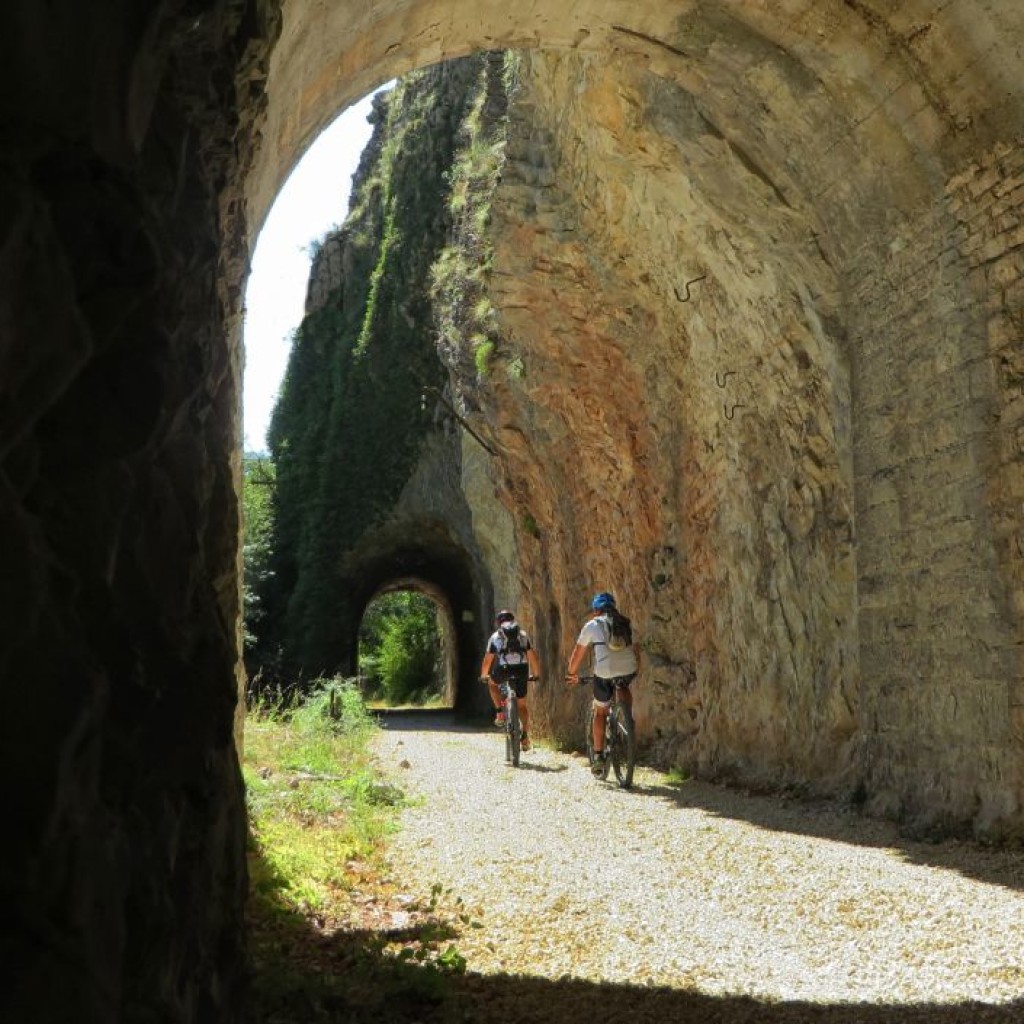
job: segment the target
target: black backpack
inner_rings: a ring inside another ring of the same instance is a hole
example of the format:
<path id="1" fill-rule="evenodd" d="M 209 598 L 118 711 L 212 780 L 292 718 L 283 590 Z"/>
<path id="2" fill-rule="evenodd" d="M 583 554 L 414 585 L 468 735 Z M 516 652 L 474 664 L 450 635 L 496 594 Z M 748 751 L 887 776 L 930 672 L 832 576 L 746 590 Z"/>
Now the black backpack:
<path id="1" fill-rule="evenodd" d="M 608 609 L 603 617 L 608 628 L 608 634 L 607 647 L 612 651 L 620 651 L 633 647 L 633 633 L 630 619 L 615 609 Z"/>
<path id="2" fill-rule="evenodd" d="M 500 630 L 503 642 L 503 644 L 499 654 L 504 657 L 510 654 L 523 656 L 526 652 L 526 648 L 522 640 L 520 627 L 517 624 L 513 632 L 509 632 L 503 629 Z M 519 663 L 523 663 L 521 657 Z"/>

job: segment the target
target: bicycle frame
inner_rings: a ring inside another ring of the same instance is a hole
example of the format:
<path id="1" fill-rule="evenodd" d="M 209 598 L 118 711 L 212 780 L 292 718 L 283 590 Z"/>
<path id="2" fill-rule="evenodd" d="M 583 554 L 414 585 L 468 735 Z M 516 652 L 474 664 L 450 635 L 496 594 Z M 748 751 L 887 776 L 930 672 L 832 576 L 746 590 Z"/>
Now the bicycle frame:
<path id="1" fill-rule="evenodd" d="M 518 767 L 520 759 L 522 735 L 522 726 L 519 713 L 518 700 L 514 689 L 507 681 L 503 681 L 498 684 L 501 691 L 505 716 L 506 761 L 514 767 Z"/>
<path id="2" fill-rule="evenodd" d="M 605 719 L 604 756 L 598 777 L 603 781 L 607 780 L 610 767 L 614 770 L 620 788 L 630 788 L 632 784 L 636 758 L 636 745 L 634 725 L 630 708 L 620 699 L 621 688 L 615 686 Z M 586 722 L 586 748 L 591 769 L 596 763 L 593 742 L 593 731 L 596 703 L 591 696 Z M 593 684 L 594 676 L 579 676 L 580 684 Z"/>

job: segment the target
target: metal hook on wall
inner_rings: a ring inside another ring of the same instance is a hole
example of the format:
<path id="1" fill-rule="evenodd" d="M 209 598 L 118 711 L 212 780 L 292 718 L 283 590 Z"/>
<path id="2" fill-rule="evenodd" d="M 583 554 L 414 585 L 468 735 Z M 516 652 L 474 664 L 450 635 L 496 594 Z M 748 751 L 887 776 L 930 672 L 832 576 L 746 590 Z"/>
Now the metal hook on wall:
<path id="1" fill-rule="evenodd" d="M 747 408 L 745 404 L 739 403 L 741 404 L 735 404 L 730 407 L 729 405 L 723 403 L 723 407 L 725 414 L 725 418 L 730 421 L 734 419 L 736 410 Z"/>
<path id="2" fill-rule="evenodd" d="M 716 370 L 715 377 L 716 385 L 720 388 L 725 388 L 728 377 L 736 375 L 737 371 L 726 371 L 720 375 Z"/>
<path id="3" fill-rule="evenodd" d="M 678 287 L 673 286 L 675 296 L 679 302 L 685 302 L 690 301 L 690 285 L 706 279 L 707 275 L 705 274 L 687 281 L 684 285 L 685 297 L 681 295 Z"/>

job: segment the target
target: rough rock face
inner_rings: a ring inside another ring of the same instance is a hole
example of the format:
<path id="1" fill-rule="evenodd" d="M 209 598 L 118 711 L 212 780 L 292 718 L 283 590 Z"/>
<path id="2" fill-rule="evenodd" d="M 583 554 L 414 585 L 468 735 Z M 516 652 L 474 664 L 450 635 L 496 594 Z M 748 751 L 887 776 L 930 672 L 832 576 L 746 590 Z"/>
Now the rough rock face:
<path id="1" fill-rule="evenodd" d="M 539 634 L 556 606 L 562 632 L 546 638 L 548 656 L 560 666 L 594 589 L 611 588 L 635 620 L 649 661 L 636 693 L 638 725 L 658 753 L 715 775 L 830 785 L 850 768 L 855 732 L 856 675 L 849 374 L 843 340 L 835 318 L 836 283 L 805 217 L 773 201 L 771 191 L 703 118 L 688 95 L 656 78 L 572 58 L 532 59 L 512 106 L 506 166 L 494 202 L 494 294 L 507 334 L 496 371 L 474 393 L 486 402 L 508 479 L 509 504 L 521 515 L 528 510 L 540 530 L 517 533 L 527 589 Z M 564 705 L 549 698 L 549 720 L 560 732 L 568 728 Z M 751 232 L 748 203 L 760 222 Z"/>
<path id="2" fill-rule="evenodd" d="M 61 2 L 6 7 L 0 106 L 0 577 L 0 678 L 5 704 L 0 740 L 6 828 L 0 856 L 2 984 L 0 1016 L 4 1021 L 223 1020 L 237 1014 L 242 994 L 245 809 L 233 729 L 238 655 L 237 353 L 227 344 L 246 258 L 240 192 L 226 189 L 250 160 L 257 107 L 239 113 L 235 83 L 258 94 L 276 22 L 272 12 L 235 2 L 187 14 L 163 7 L 150 19 L 138 4 L 112 3 L 100 11 Z"/>
<path id="3" fill-rule="evenodd" d="M 528 58 L 510 114 L 506 164 L 493 200 L 494 271 L 490 287 L 504 333 L 494 372 L 483 384 L 462 374 L 461 385 L 494 433 L 530 606 L 548 658 L 561 663 L 593 589 L 612 588 L 635 619 L 649 656 L 636 701 L 640 731 L 658 754 L 707 776 L 844 794 L 920 827 L 1012 830 L 1020 825 L 1022 765 L 1016 625 L 1007 597 L 1020 592 L 1019 553 L 1009 540 L 1020 479 L 1018 257 L 1019 153 L 1000 149 L 938 189 L 926 179 L 898 183 L 869 165 L 850 169 L 853 189 L 874 171 L 880 183 L 855 203 L 863 221 L 837 235 L 827 207 L 736 143 L 729 111 L 643 70 L 574 56 Z M 781 56 L 763 61 L 781 91 L 810 88 Z M 548 690 L 544 710 L 556 733 L 571 728 L 571 707 Z M 879 254 L 880 223 L 898 198 L 903 230 Z M 984 299 L 993 276 L 1009 289 Z"/>

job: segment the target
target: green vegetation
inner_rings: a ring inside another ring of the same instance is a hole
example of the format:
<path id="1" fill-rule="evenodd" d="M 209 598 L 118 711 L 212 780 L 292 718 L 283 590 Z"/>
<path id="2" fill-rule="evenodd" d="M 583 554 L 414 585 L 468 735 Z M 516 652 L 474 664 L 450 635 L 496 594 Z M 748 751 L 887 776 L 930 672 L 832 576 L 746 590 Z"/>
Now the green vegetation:
<path id="1" fill-rule="evenodd" d="M 319 680 L 308 698 L 295 706 L 274 705 L 264 700 L 251 707 L 246 726 L 244 770 L 250 815 L 249 872 L 250 876 L 249 933 L 252 979 L 249 1019 L 256 1024 L 273 1021 L 342 1019 L 415 1020 L 424 1006 L 445 1000 L 449 976 L 465 972 L 465 960 L 453 942 L 461 926 L 474 924 L 458 902 L 438 884 L 416 901 L 401 904 L 408 927 L 377 932 L 362 925 L 368 906 L 389 906 L 393 896 L 386 878 L 383 857 L 385 837 L 395 828 L 403 794 L 375 772 L 370 742 L 377 728 L 352 681 Z"/>
<path id="2" fill-rule="evenodd" d="M 342 627 L 358 611 L 350 606 L 352 587 L 341 571 L 346 554 L 390 511 L 416 463 L 426 436 L 434 429 L 433 404 L 422 400 L 430 388 L 440 390 L 446 378 L 435 345 L 429 271 L 449 233 L 447 174 L 455 159 L 458 132 L 476 79 L 480 57 L 440 65 L 409 75 L 374 102 L 374 134 L 354 179 L 352 209 L 343 226 L 320 246 L 313 272 L 324 283 L 330 265 L 345 267 L 326 302 L 307 316 L 296 333 L 268 439 L 277 475 L 269 574 L 257 592 L 264 616 L 254 634 L 252 666 L 294 677 L 354 669 L 352 639 Z"/>
<path id="3" fill-rule="evenodd" d="M 261 596 L 272 576 L 273 505 L 276 477 L 274 463 L 267 455 L 245 454 L 242 464 L 243 542 L 243 640 L 246 660 L 257 646 L 259 633 L 263 630 L 265 612 Z"/>
<path id="4" fill-rule="evenodd" d="M 410 590 L 383 595 L 371 602 L 364 615 L 360 629 L 360 646 L 359 667 L 365 693 L 370 700 L 392 706 L 412 704 L 417 705 L 436 703 L 440 700 L 444 676 L 443 649 L 436 604 L 424 595 Z"/>
<path id="5" fill-rule="evenodd" d="M 481 64 L 475 95 L 461 127 L 459 155 L 450 173 L 452 236 L 431 269 L 432 287 L 441 345 L 446 351 L 470 356 L 480 382 L 490 374 L 500 341 L 496 312 L 487 290 L 493 263 L 493 247 L 487 230 L 490 223 L 492 199 L 504 166 L 507 137 L 506 113 L 509 94 L 518 79 L 519 56 L 509 53 L 488 55 Z"/>
<path id="6" fill-rule="evenodd" d="M 380 799 L 367 748 L 369 737 L 376 727 L 353 684 L 319 682 L 307 701 L 291 709 L 262 700 L 253 707 L 247 719 L 244 766 L 253 836 L 252 881 L 254 899 L 272 898 L 305 913 L 327 913 L 338 890 L 350 889 L 345 864 L 352 860 L 376 857 L 392 816 L 386 809 L 398 802 L 394 798 Z"/>
<path id="7" fill-rule="evenodd" d="M 413 73 L 373 103 L 374 134 L 354 178 L 351 211 L 343 226 L 314 247 L 313 277 L 323 298 L 297 329 L 268 438 L 273 476 L 270 532 L 250 573 L 247 559 L 247 666 L 261 686 L 280 687 L 283 680 L 355 671 L 356 649 L 351 627 L 358 581 L 347 576 L 349 556 L 394 507 L 436 425 L 433 393 L 441 394 L 448 377 L 440 355 L 466 379 L 486 380 L 500 366 L 511 380 L 523 377 L 525 366 L 499 334 L 497 315 L 488 288 L 494 252 L 488 237 L 492 201 L 505 161 L 508 95 L 518 79 L 518 58 L 512 54 L 488 53 Z M 426 690 L 426 654 L 418 650 L 418 633 L 369 652 L 371 668 L 389 701 Z"/>

